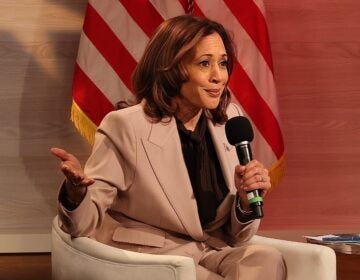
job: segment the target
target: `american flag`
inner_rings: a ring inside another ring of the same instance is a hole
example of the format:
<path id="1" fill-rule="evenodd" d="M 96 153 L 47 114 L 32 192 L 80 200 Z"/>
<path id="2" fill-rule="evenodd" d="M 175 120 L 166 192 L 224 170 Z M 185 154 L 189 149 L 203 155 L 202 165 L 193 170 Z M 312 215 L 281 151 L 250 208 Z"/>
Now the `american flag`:
<path id="1" fill-rule="evenodd" d="M 284 145 L 280 126 L 276 91 L 273 74 L 273 64 L 267 28 L 264 5 L 261 0 L 89 0 L 86 11 L 75 69 L 73 84 L 71 118 L 75 125 L 82 135 L 92 144 L 96 128 L 107 113 L 114 109 L 114 104 L 121 100 L 132 100 L 131 75 L 144 50 L 149 39 L 157 26 L 164 20 L 181 14 L 190 13 L 199 16 L 205 16 L 221 23 L 233 36 L 237 49 L 237 59 L 232 77 L 229 83 L 229 87 L 233 97 L 233 101 L 239 104 L 246 116 L 251 119 L 255 133 L 253 148 L 255 157 L 269 167 L 273 185 L 277 185 L 282 175 L 284 166 Z"/>

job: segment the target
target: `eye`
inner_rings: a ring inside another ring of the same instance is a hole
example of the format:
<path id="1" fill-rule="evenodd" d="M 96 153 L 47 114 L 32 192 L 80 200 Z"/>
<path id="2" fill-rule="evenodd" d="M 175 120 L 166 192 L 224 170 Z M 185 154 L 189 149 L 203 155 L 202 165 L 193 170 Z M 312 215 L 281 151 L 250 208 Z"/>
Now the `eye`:
<path id="1" fill-rule="evenodd" d="M 220 66 L 223 68 L 227 68 L 228 64 L 228 61 L 227 60 L 224 60 L 220 61 Z"/>
<path id="2" fill-rule="evenodd" d="M 207 60 L 203 60 L 205 61 L 202 61 L 198 64 L 201 66 L 206 67 L 210 65 L 210 62 Z"/>

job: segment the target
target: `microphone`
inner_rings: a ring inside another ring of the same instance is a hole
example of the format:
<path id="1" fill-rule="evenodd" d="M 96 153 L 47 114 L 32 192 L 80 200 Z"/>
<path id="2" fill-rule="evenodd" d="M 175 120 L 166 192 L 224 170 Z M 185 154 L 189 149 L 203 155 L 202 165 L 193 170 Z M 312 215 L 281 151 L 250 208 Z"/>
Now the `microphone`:
<path id="1" fill-rule="evenodd" d="M 230 144 L 235 146 L 238 158 L 241 165 L 245 165 L 252 160 L 252 152 L 250 144 L 254 137 L 253 129 L 249 121 L 246 117 L 241 116 L 237 116 L 230 119 L 226 122 L 225 129 L 227 139 Z M 262 211 L 263 200 L 260 193 L 260 190 L 254 190 L 246 193 L 249 201 L 250 207 L 253 212 L 253 216 L 255 219 L 263 217 L 263 209 Z"/>

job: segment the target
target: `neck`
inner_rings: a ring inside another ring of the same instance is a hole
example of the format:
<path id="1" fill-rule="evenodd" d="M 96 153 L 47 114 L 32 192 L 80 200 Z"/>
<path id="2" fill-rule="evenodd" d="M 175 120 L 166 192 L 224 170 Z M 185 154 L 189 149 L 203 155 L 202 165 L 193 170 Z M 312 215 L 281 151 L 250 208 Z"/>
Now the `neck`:
<path id="1" fill-rule="evenodd" d="M 180 108 L 179 112 L 176 115 L 176 116 L 183 124 L 185 128 L 191 131 L 194 131 L 199 120 L 202 112 L 202 109 L 192 110 L 187 110 Z"/>

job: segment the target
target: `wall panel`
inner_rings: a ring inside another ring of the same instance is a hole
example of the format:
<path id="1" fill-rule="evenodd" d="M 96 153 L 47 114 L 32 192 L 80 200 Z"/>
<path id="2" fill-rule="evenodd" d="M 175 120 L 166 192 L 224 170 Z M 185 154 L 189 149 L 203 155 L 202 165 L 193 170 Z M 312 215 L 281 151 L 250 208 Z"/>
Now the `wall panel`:
<path id="1" fill-rule="evenodd" d="M 287 172 L 282 184 L 270 193 L 265 202 L 265 217 L 262 223 L 262 230 L 295 229 L 355 229 L 360 223 L 359 197 L 360 167 L 360 81 L 358 77 L 360 69 L 360 2 L 356 0 L 265 0 L 275 71 L 287 158 Z M 46 234 L 50 232 L 51 219 L 56 213 L 56 201 L 57 189 L 62 177 L 58 169 L 58 162 L 48 153 L 51 146 L 65 147 L 76 154 L 84 161 L 90 149 L 86 142 L 78 135 L 69 120 L 72 75 L 83 18 L 86 0 L 17 0 L 1 0 L 0 6 L 0 178 L 2 183 L 0 201 L 0 244 L 2 234 L 23 236 L 24 233 Z"/>
<path id="2" fill-rule="evenodd" d="M 283 131 L 288 162 L 286 175 L 280 187 L 271 193 L 266 202 L 267 217 L 262 224 L 262 229 L 300 229 L 305 228 L 318 229 L 322 228 L 352 230 L 360 225 L 360 211 L 358 207 L 360 194 L 358 184 L 360 177 L 358 170 L 360 163 L 360 109 L 360 81 L 357 76 L 360 71 L 360 38 L 355 34 L 360 34 L 360 2 L 351 0 L 340 1 L 296 1 L 273 0 L 265 2 L 268 13 L 268 22 L 275 68 L 275 76 L 278 90 Z"/>
<path id="3" fill-rule="evenodd" d="M 17 251 L 19 236 L 24 237 L 27 233 L 29 243 L 50 232 L 52 218 L 56 213 L 56 202 L 57 190 L 62 178 L 58 168 L 58 161 L 50 155 L 49 148 L 53 146 L 65 147 L 77 153 L 83 161 L 89 151 L 89 147 L 75 131 L 69 120 L 69 112 L 71 101 L 71 82 L 86 1 L 33 1 L 0 1 L 0 8 L 0 178 L 2 183 L 0 201 L 0 243 L 9 248 L 9 234 L 14 236 L 14 251 Z M 36 250 L 36 244 L 32 247 Z"/>

